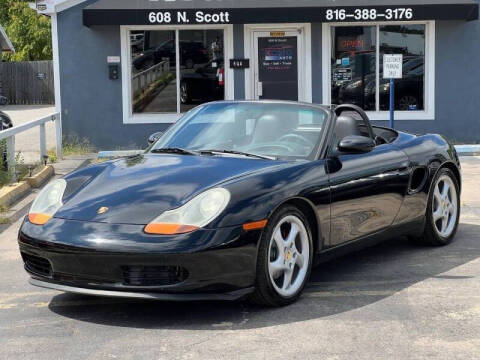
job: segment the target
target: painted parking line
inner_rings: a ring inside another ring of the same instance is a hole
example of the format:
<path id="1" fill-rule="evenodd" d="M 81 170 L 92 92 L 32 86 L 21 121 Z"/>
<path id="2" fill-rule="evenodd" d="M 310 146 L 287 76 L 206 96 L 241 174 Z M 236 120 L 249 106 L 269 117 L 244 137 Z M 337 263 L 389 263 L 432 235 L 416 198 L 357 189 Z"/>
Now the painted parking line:
<path id="1" fill-rule="evenodd" d="M 319 298 L 342 297 L 382 297 L 391 296 L 398 292 L 393 290 L 358 290 L 354 291 L 322 291 L 318 292 L 306 291 L 302 297 L 311 298 Z"/>

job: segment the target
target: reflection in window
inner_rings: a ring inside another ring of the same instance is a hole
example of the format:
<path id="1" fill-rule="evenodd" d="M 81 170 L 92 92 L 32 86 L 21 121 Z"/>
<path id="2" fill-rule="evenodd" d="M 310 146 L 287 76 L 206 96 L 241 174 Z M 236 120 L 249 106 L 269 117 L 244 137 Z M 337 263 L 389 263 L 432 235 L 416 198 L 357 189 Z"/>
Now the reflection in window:
<path id="1" fill-rule="evenodd" d="M 390 25 L 388 26 L 380 26 L 380 59 L 383 60 L 383 54 L 403 54 L 403 78 L 395 80 L 395 109 L 405 111 L 424 110 L 425 66 L 425 25 Z M 388 79 L 383 79 L 383 67 L 380 71 L 380 110 L 389 110 L 389 94 L 390 88 Z"/>
<path id="2" fill-rule="evenodd" d="M 171 113 L 186 112 L 202 102 L 224 99 L 224 85 L 225 81 L 224 64 L 224 37 L 223 30 L 161 30 L 157 31 L 130 31 L 132 113 Z M 177 68 L 180 73 L 180 84 L 177 84 Z M 179 59 L 177 59 L 177 41 L 179 50 Z M 178 32 L 179 39 L 175 38 Z"/>
<path id="3" fill-rule="evenodd" d="M 353 26 L 351 27 L 332 27 L 332 85 L 331 94 L 332 104 L 340 104 L 345 103 L 354 104 L 359 106 L 366 110 L 375 110 L 376 96 L 376 26 Z"/>
<path id="4" fill-rule="evenodd" d="M 177 112 L 176 69 L 176 58 L 175 31 L 139 31 L 130 33 L 132 64 L 131 92 L 132 90 L 132 113 L 156 113 Z"/>
<path id="5" fill-rule="evenodd" d="M 183 113 L 203 102 L 205 102 L 224 99 L 224 47 L 223 30 L 186 30 L 180 32 L 180 69 L 181 73 L 180 84 L 180 89 L 181 111 Z"/>

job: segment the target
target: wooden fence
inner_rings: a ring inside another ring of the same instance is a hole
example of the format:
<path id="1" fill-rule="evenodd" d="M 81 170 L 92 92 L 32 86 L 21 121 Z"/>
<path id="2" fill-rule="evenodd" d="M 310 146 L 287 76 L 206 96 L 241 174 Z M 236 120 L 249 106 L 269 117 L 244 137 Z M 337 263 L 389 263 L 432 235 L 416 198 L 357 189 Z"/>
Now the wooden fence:
<path id="1" fill-rule="evenodd" d="M 35 61 L 33 62 L 4 62 L 0 63 L 0 95 L 5 96 L 8 100 L 8 104 L 15 105 L 27 105 L 50 104 L 54 104 L 54 90 L 53 61 Z"/>

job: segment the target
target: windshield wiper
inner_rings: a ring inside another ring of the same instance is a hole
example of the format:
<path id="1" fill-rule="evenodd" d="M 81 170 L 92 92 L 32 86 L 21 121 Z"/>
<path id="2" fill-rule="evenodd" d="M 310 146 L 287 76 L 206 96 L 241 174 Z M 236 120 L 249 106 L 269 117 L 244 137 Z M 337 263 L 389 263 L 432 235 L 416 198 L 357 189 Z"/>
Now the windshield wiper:
<path id="1" fill-rule="evenodd" d="M 154 149 L 150 152 L 155 153 L 162 153 L 171 154 L 190 155 L 199 155 L 199 153 L 191 150 L 187 150 L 182 148 L 162 148 L 158 149 Z"/>
<path id="2" fill-rule="evenodd" d="M 199 152 L 202 154 L 209 154 L 213 155 L 218 154 L 227 154 L 238 155 L 247 157 L 251 157 L 261 159 L 272 160 L 276 160 L 276 157 L 258 155 L 244 152 L 229 150 L 200 150 Z"/>

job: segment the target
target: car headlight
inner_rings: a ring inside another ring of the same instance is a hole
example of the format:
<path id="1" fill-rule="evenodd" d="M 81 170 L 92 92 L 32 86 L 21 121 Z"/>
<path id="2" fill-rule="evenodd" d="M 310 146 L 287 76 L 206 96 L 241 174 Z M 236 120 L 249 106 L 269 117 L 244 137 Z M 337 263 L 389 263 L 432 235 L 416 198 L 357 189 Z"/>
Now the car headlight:
<path id="1" fill-rule="evenodd" d="M 165 212 L 148 224 L 145 228 L 145 232 L 151 234 L 166 235 L 183 234 L 195 231 L 209 224 L 223 212 L 229 203 L 231 195 L 229 191 L 223 188 L 214 188 L 203 193 L 197 196 L 181 207 L 177 209 Z"/>
<path id="2" fill-rule="evenodd" d="M 29 221 L 34 224 L 39 225 L 45 225 L 63 205 L 62 199 L 67 185 L 66 181 L 62 179 L 58 179 L 48 184 L 38 195 L 33 203 L 28 215 Z"/>

